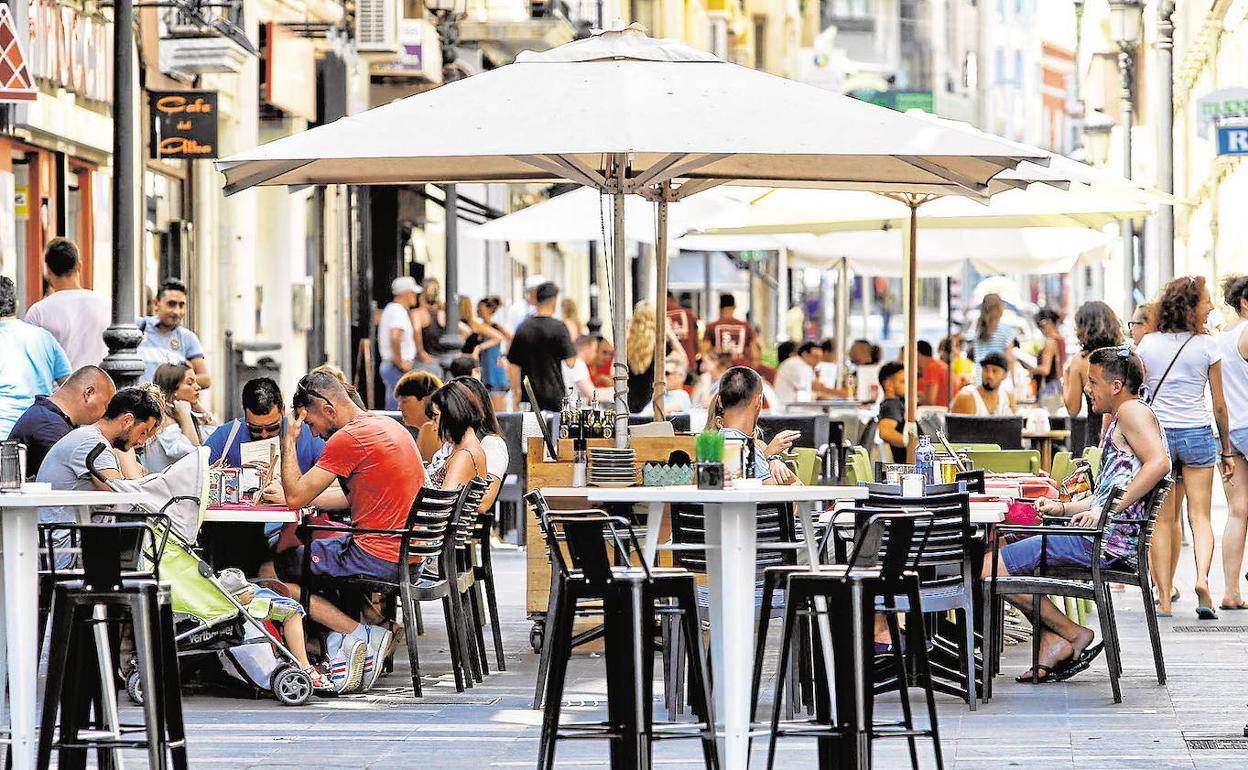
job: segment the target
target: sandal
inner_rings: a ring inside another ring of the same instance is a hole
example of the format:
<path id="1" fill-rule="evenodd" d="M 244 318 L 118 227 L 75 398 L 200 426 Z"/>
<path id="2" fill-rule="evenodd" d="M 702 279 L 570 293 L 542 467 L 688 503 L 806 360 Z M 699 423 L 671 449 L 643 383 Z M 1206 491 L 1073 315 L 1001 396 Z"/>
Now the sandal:
<path id="1" fill-rule="evenodd" d="M 1042 684 L 1054 681 L 1054 668 L 1043 664 L 1037 664 L 1036 669 L 1039 669 L 1041 675 L 1037 678 L 1033 677 L 1033 672 L 1030 670 L 1016 677 L 1015 681 L 1019 683 L 1030 684 Z"/>
<path id="2" fill-rule="evenodd" d="M 1093 661 L 1103 650 L 1105 644 L 1099 643 L 1085 649 L 1077 658 L 1068 659 L 1054 668 L 1053 672 L 1055 681 L 1065 681 L 1088 669 Z"/>
<path id="3" fill-rule="evenodd" d="M 309 677 L 314 691 L 329 692 L 337 692 L 336 688 L 330 681 L 327 675 L 314 666 L 310 666 L 303 669 L 304 673 Z"/>

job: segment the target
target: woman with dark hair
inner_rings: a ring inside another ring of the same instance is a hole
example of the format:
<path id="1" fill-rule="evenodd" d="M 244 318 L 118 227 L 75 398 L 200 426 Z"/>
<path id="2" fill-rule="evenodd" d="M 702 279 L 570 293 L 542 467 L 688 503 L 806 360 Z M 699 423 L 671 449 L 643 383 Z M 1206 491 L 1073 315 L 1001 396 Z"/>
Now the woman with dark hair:
<path id="1" fill-rule="evenodd" d="M 1036 385 L 1037 400 L 1046 407 L 1060 403 L 1063 395 L 1062 391 L 1061 372 L 1065 365 L 1066 353 L 1066 341 L 1058 329 L 1062 318 L 1055 310 L 1046 307 L 1036 313 L 1035 320 L 1038 327 L 1044 336 L 1044 346 L 1040 352 L 1035 365 L 1027 367 Z"/>
<path id="2" fill-rule="evenodd" d="M 1248 275 L 1228 277 L 1223 284 L 1224 300 L 1235 313 L 1235 319 L 1216 338 L 1222 354 L 1222 376 L 1225 399 L 1230 417 L 1230 438 L 1235 472 L 1230 480 L 1224 479 L 1224 488 L 1228 503 L 1228 517 L 1224 532 L 1222 553 L 1226 586 L 1221 605 L 1225 609 L 1247 609 L 1240 590 L 1239 577 L 1242 569 L 1245 541 L 1248 536 Z"/>
<path id="3" fill-rule="evenodd" d="M 1147 369 L 1148 399 L 1165 430 L 1176 485 L 1158 515 L 1150 551 L 1153 576 L 1158 588 L 1158 615 L 1170 616 L 1174 575 L 1181 550 L 1180 504 L 1186 498 L 1196 564 L 1197 618 L 1217 619 L 1207 581 L 1216 543 L 1210 521 L 1211 499 L 1214 468 L 1220 464 L 1224 480 L 1234 473 L 1227 408 L 1222 384 L 1221 349 L 1205 327 L 1213 305 L 1204 277 L 1181 277 L 1168 282 L 1153 310 L 1154 331 L 1144 336 L 1137 350 Z M 1222 447 L 1212 430 L 1215 419 Z M 1206 405 L 1208 396 L 1212 396 L 1212 414 Z"/>
<path id="4" fill-rule="evenodd" d="M 497 496 L 509 464 L 509 452 L 488 393 L 482 382 L 476 378 L 465 376 L 457 378 L 451 382 L 461 384 L 470 391 L 478 406 L 481 419 L 474 427 L 486 458 L 486 470 L 492 486 L 481 504 L 481 510 L 489 510 Z M 444 444 L 429 462 L 433 463 L 439 461 L 441 455 L 448 455 L 452 450 L 451 444 Z"/>
<path id="5" fill-rule="evenodd" d="M 202 442 L 197 423 L 191 405 L 197 402 L 200 389 L 193 369 L 186 363 L 173 364 L 161 364 L 155 371 L 152 385 L 160 391 L 159 401 L 162 407 L 163 417 L 156 433 L 144 448 L 142 463 L 149 473 L 159 472 L 183 457 L 193 452 Z"/>
<path id="6" fill-rule="evenodd" d="M 426 469 L 428 486 L 443 489 L 453 489 L 466 484 L 476 477 L 484 477 L 487 472 L 487 460 L 476 430 L 483 420 L 481 407 L 477 398 L 469 388 L 458 382 L 451 382 L 434 392 L 425 409 L 440 439 L 451 447 L 439 464 L 430 462 Z"/>
<path id="7" fill-rule="evenodd" d="M 480 366 L 481 380 L 488 392 L 494 409 L 503 409 L 509 385 L 508 376 L 504 365 L 500 359 L 503 348 L 502 344 L 480 346 L 479 342 L 486 342 L 491 332 L 497 334 L 503 344 L 510 344 L 511 334 L 492 320 L 501 303 L 497 296 L 487 296 L 478 302 L 476 308 L 484 334 L 478 335 L 475 326 L 473 335 L 466 341 L 464 351 L 476 356 Z"/>
<path id="8" fill-rule="evenodd" d="M 1080 347 L 1080 353 L 1070 360 L 1064 376 L 1063 396 L 1068 415 L 1075 416 L 1086 413 L 1091 418 L 1090 405 L 1085 409 L 1087 398 L 1084 393 L 1089 369 L 1088 358 L 1093 351 L 1105 347 L 1112 347 L 1122 344 L 1124 337 L 1121 322 L 1111 307 L 1100 301 L 1088 301 L 1079 308 L 1075 316 L 1075 331 Z M 1088 446 L 1097 446 L 1100 433 L 1097 429 L 1095 437 L 1089 436 Z"/>
<path id="9" fill-rule="evenodd" d="M 1018 332 L 1014 326 L 1003 322 L 1003 317 L 1006 306 L 999 294 L 991 293 L 984 296 L 981 305 L 973 342 L 973 359 L 977 364 L 990 354 L 997 353 L 1005 355 L 1010 367 L 1008 371 L 1013 369 L 1014 361 L 1012 343 Z"/>

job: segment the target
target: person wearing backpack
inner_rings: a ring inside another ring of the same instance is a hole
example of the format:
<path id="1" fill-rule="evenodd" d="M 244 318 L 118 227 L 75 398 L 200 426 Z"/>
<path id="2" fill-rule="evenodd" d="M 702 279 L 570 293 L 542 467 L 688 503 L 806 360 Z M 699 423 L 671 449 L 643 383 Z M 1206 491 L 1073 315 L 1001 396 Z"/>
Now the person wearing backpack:
<path id="1" fill-rule="evenodd" d="M 1178 513 L 1182 500 L 1186 499 L 1196 562 L 1197 618 L 1208 620 L 1217 619 L 1208 581 L 1215 543 L 1210 517 L 1214 468 L 1218 465 L 1225 480 L 1234 474 L 1227 407 L 1222 386 L 1222 351 L 1205 327 L 1214 305 L 1204 277 L 1179 277 L 1167 283 L 1153 310 L 1152 332 L 1143 337 L 1137 350 L 1146 367 L 1148 400 L 1164 427 L 1177 484 L 1159 513 L 1150 550 L 1152 573 L 1157 586 L 1157 612 L 1159 617 L 1170 617 L 1174 576 L 1181 550 L 1181 527 Z M 1214 436 L 1213 423 L 1217 421 L 1218 437 Z"/>

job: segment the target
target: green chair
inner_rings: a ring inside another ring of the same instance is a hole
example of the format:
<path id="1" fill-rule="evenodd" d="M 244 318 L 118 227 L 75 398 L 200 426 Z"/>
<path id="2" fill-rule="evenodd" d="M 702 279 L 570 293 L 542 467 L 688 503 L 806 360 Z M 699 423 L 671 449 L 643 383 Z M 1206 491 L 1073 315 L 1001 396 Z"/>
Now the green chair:
<path id="1" fill-rule="evenodd" d="M 803 485 L 810 486 L 818 485 L 819 481 L 820 461 L 818 450 L 807 447 L 794 447 L 791 451 L 790 457 L 787 461 L 793 469 L 795 474 Z"/>
<path id="2" fill-rule="evenodd" d="M 1063 451 L 1054 454 L 1050 476 L 1057 481 L 1064 479 L 1072 473 L 1074 468 L 1073 457 L 1070 452 Z"/>
<path id="3" fill-rule="evenodd" d="M 852 447 L 847 458 L 846 477 L 846 484 L 853 485 L 870 482 L 874 480 L 869 454 L 861 447 Z"/>
<path id="4" fill-rule="evenodd" d="M 1102 459 L 1102 451 L 1100 447 L 1088 447 L 1084 449 L 1083 458 L 1088 461 L 1091 467 L 1094 477 L 1098 476 L 1100 471 Z"/>
<path id="5" fill-rule="evenodd" d="M 978 443 L 950 443 L 951 448 L 956 452 L 960 452 L 965 451 L 969 452 L 980 451 L 1000 451 L 1000 446 L 996 444 Z M 948 454 L 945 450 L 943 445 L 939 443 L 934 443 L 933 446 L 936 450 L 937 454 L 944 455 Z"/>
<path id="6" fill-rule="evenodd" d="M 976 468 L 998 473 L 1030 473 L 1034 474 L 1040 472 L 1040 453 L 1035 450 L 998 450 L 994 451 L 973 451 L 968 453 Z"/>

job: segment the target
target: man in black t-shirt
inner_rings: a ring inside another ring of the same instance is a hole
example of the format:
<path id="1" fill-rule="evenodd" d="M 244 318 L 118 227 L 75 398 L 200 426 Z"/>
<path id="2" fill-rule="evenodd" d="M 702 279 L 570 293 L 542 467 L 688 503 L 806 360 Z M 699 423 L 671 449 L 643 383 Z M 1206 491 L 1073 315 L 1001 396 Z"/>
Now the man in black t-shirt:
<path id="1" fill-rule="evenodd" d="M 577 353 L 566 324 L 554 317 L 558 294 L 557 286 L 552 282 L 545 282 L 535 289 L 537 303 L 535 314 L 519 324 L 507 353 L 512 391 L 517 394 L 518 401 L 527 401 L 528 397 L 522 386 L 524 378 L 528 378 L 541 411 L 558 412 L 565 394 L 562 367 L 565 362 L 569 368 L 575 365 Z"/>
<path id="2" fill-rule="evenodd" d="M 904 368 L 901 363 L 893 361 L 884 364 L 880 370 L 878 379 L 884 396 L 879 411 L 878 435 L 891 450 L 893 462 L 905 463 L 907 443 L 905 436 L 906 412 L 904 397 L 905 393 L 905 377 Z"/>

